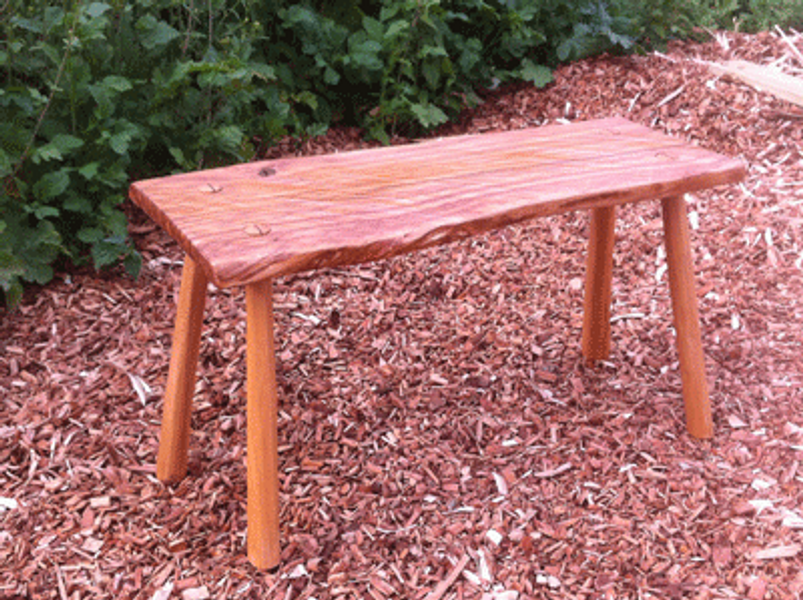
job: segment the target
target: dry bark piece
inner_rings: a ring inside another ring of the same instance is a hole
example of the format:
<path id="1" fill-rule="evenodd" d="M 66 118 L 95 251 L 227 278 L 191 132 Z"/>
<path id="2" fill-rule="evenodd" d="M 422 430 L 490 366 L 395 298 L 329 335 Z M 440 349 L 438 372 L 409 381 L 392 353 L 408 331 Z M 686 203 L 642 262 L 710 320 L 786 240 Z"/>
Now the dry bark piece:
<path id="1" fill-rule="evenodd" d="M 802 548 L 800 544 L 791 544 L 789 545 L 785 545 L 762 549 L 755 552 L 754 558 L 760 560 L 769 560 L 795 557 L 800 552 Z"/>

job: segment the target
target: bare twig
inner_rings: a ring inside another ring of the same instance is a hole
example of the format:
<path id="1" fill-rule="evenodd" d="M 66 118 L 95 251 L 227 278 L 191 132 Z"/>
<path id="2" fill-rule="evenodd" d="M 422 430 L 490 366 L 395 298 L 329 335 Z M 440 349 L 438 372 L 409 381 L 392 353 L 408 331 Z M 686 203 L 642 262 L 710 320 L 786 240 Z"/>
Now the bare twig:
<path id="1" fill-rule="evenodd" d="M 36 124 L 28 142 L 15 167 L 13 174 L 14 176 L 18 175 L 34 144 L 39 131 L 44 121 L 44 119 L 51 105 L 57 91 L 67 61 L 71 53 L 72 43 L 74 39 L 74 28 L 71 28 L 67 43 L 67 47 L 60 63 L 56 77 L 53 83 L 51 91 L 45 106 L 39 116 Z"/>

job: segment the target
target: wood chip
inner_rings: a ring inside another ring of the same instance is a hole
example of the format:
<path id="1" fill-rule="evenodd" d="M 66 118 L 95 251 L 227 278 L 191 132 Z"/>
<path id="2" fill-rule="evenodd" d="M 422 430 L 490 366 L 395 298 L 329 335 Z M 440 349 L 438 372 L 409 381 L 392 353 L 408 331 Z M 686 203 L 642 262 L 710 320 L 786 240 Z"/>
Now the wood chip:
<path id="1" fill-rule="evenodd" d="M 470 560 L 469 554 L 464 554 L 455 566 L 450 572 L 446 579 L 439 583 L 435 589 L 426 596 L 425 600 L 440 600 L 448 591 L 463 571 Z"/>
<path id="2" fill-rule="evenodd" d="M 201 587 L 191 588 L 187 589 L 181 592 L 182 600 L 206 600 L 211 597 L 208 588 L 205 586 L 199 586 Z"/>
<path id="3" fill-rule="evenodd" d="M 530 475 L 533 477 L 545 479 L 552 478 L 556 477 L 572 469 L 573 465 L 570 463 L 565 463 L 553 469 L 549 469 L 532 473 Z"/>
<path id="4" fill-rule="evenodd" d="M 787 545 L 768 548 L 756 551 L 753 558 L 760 560 L 769 560 L 795 557 L 802 549 L 801 545 L 797 544 L 790 544 L 792 545 Z"/>

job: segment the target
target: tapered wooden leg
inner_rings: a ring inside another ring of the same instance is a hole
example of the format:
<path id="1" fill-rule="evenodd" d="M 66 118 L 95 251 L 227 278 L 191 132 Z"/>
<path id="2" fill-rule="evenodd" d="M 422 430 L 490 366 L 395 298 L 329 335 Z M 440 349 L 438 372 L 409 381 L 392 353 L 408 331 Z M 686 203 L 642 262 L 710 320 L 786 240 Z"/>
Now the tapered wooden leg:
<path id="1" fill-rule="evenodd" d="M 157 477 L 163 482 L 176 482 L 186 475 L 190 428 L 191 405 L 195 385 L 201 330 L 208 282 L 202 271 L 190 257 L 186 255 L 183 269 L 169 371 L 164 403 L 157 467 Z"/>
<path id="2" fill-rule="evenodd" d="M 249 560 L 258 568 L 269 569 L 278 566 L 280 559 L 279 526 L 279 495 L 277 426 L 278 410 L 273 329 L 272 282 L 268 280 L 252 284 L 246 287 L 247 337 L 247 475 L 248 492 L 247 509 L 248 526 L 247 539 Z"/>
<path id="3" fill-rule="evenodd" d="M 663 218 L 667 251 L 667 262 L 679 357 L 683 393 L 688 429 L 693 436 L 700 438 L 710 438 L 713 434 L 713 426 L 705 370 L 691 253 L 685 201 L 682 197 L 673 197 L 662 200 Z"/>
<path id="4" fill-rule="evenodd" d="M 584 317 L 582 337 L 582 352 L 587 361 L 604 360 L 610 355 L 610 313 L 615 214 L 615 206 L 592 209 L 589 239 L 584 305 Z"/>

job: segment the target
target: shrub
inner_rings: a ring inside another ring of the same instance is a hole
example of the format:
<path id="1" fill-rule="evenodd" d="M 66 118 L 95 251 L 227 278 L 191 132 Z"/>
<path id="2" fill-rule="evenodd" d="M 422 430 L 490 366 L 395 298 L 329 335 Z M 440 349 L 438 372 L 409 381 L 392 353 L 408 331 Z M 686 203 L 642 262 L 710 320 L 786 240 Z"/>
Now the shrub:
<path id="1" fill-rule="evenodd" d="M 688 34 L 695 24 L 709 24 L 733 18 L 761 20 L 794 13 L 801 0 L 644 0 L 342 0 L 289 2 L 285 0 L 134 0 L 5 0 L 0 16 L 0 282 L 6 303 L 14 306 L 21 296 L 23 282 L 47 283 L 57 262 L 80 265 L 91 261 L 97 269 L 122 262 L 132 275 L 140 269 L 140 258 L 127 237 L 126 219 L 120 209 L 130 179 L 247 160 L 283 135 L 310 136 L 322 133 L 333 123 L 359 125 L 369 136 L 385 141 L 395 132 L 413 134 L 444 123 L 463 108 L 479 102 L 476 90 L 517 79 L 547 85 L 554 65 L 605 51 L 618 52 Z"/>
<path id="2" fill-rule="evenodd" d="M 272 119 L 263 115 L 287 112 L 279 96 L 259 95 L 258 89 L 276 78 L 273 69 L 261 61 L 252 60 L 253 40 L 258 40 L 259 28 L 250 23 L 243 4 L 232 8 L 222 1 L 208 16 L 208 29 L 201 29 L 197 14 L 183 10 L 181 3 L 169 0 L 143 0 L 139 2 L 25 2 L 9 0 L 2 24 L 0 59 L 3 86 L 0 92 L 0 241 L 0 284 L 8 304 L 16 304 L 22 292 L 21 281 L 45 283 L 53 277 L 53 264 L 60 258 L 79 264 L 91 260 L 98 269 L 122 261 L 130 274 L 138 272 L 140 260 L 127 238 L 126 216 L 118 209 L 124 198 L 130 174 L 148 175 L 248 158 L 252 154 L 244 131 L 270 130 Z"/>

